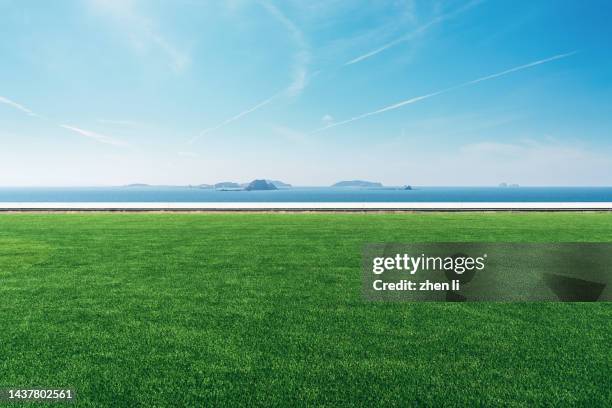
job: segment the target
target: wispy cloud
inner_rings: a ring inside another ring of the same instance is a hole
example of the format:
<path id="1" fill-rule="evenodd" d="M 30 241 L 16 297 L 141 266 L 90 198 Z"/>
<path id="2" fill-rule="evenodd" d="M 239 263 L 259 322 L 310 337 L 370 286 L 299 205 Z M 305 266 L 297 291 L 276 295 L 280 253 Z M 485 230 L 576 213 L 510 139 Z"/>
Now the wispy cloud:
<path id="1" fill-rule="evenodd" d="M 334 117 L 328 114 L 325 114 L 321 119 L 322 124 L 325 126 L 332 125 L 330 124 L 334 123 Z"/>
<path id="2" fill-rule="evenodd" d="M 60 124 L 54 124 L 60 127 L 71 131 L 81 135 L 82 136 L 90 138 L 102 143 L 118 146 L 126 146 L 127 143 L 102 134 L 72 126 L 68 125 Z M 44 118 L 23 105 L 9 99 L 5 97 L 0 96 L 0 103 L 2 103 L 10 106 L 25 113 L 30 116 L 42 119 Z"/>
<path id="3" fill-rule="evenodd" d="M 262 101 L 251 107 L 218 124 L 218 125 L 212 127 L 201 131 L 199 135 L 193 138 L 189 143 L 192 144 L 194 143 L 202 137 L 223 127 L 233 122 L 234 122 L 247 115 L 272 102 L 276 98 L 281 94 L 279 92 L 271 97 Z"/>
<path id="4" fill-rule="evenodd" d="M 460 14 L 467 11 L 483 2 L 485 0 L 474 0 L 451 12 L 446 13 L 436 17 L 425 24 L 421 25 L 413 31 L 403 35 L 375 49 L 361 55 L 346 62 L 344 65 L 350 65 L 361 62 L 397 45 L 413 39 L 419 35 L 420 35 L 432 27 L 443 22 L 454 18 Z"/>
<path id="5" fill-rule="evenodd" d="M 495 78 L 499 77 L 518 71 L 528 68 L 540 65 L 545 63 L 575 55 L 579 51 L 574 51 L 566 53 L 557 55 L 544 59 L 536 61 L 523 65 L 516 67 L 497 73 L 474 80 L 468 82 L 457 86 L 455 88 L 474 84 Z"/>
<path id="6" fill-rule="evenodd" d="M 190 56 L 186 53 L 180 50 L 173 44 L 166 37 L 160 33 L 154 20 L 150 17 L 143 14 L 136 6 L 134 0 L 89 0 L 93 10 L 104 16 L 109 17 L 124 30 L 132 48 L 140 52 L 146 51 L 149 49 L 156 49 L 160 51 L 168 58 L 170 67 L 176 71 L 181 71 L 190 63 Z"/>
<path id="7" fill-rule="evenodd" d="M 283 13 L 278 7 L 267 1 L 261 0 L 260 4 L 284 27 L 291 37 L 296 46 L 296 51 L 293 56 L 292 81 L 287 88 L 288 95 L 296 96 L 306 87 L 308 76 L 308 65 L 311 59 L 310 48 L 308 43 L 303 33 L 296 24 Z"/>
<path id="8" fill-rule="evenodd" d="M 0 97 L 0 103 L 2 103 L 10 106 L 25 113 L 30 116 L 39 118 L 43 118 L 42 117 L 23 105 L 5 97 L 1 96 Z"/>
<path id="9" fill-rule="evenodd" d="M 85 137 L 90 138 L 98 142 L 111 145 L 118 146 L 125 146 L 128 144 L 124 142 L 105 135 L 101 134 L 95 132 L 69 125 L 62 124 L 58 126 L 68 130 L 69 130 L 78 134 Z"/>
<path id="10" fill-rule="evenodd" d="M 285 15 L 278 7 L 267 1 L 262 0 L 258 3 L 273 16 L 287 31 L 297 46 L 293 57 L 291 81 L 285 89 L 259 102 L 255 105 L 241 112 L 210 128 L 202 130 L 199 135 L 190 140 L 188 144 L 193 144 L 202 137 L 210 133 L 222 128 L 267 105 L 279 97 L 284 95 L 292 97 L 298 96 L 306 86 L 310 77 L 308 70 L 308 65 L 311 59 L 310 48 L 303 33 L 294 22 Z"/>
<path id="11" fill-rule="evenodd" d="M 506 70 L 463 83 L 441 90 L 427 94 L 411 98 L 382 108 L 377 110 L 365 113 L 343 121 L 333 123 L 314 130 L 310 133 L 316 133 L 338 126 L 346 124 L 375 115 L 400 108 L 401 107 L 434 97 L 454 90 L 496 78 L 525 69 L 543 64 L 560 59 L 569 57 L 577 53 L 577 51 L 561 54 L 522 65 Z"/>

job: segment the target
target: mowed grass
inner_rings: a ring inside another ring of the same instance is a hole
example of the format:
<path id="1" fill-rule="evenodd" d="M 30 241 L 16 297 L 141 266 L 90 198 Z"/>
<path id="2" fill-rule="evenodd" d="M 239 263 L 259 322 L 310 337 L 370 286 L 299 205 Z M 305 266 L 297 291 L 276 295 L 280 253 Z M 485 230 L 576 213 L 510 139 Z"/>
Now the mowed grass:
<path id="1" fill-rule="evenodd" d="M 612 242 L 612 213 L 431 213 L 427 214 L 6 214 L 0 216 L 0 387 L 70 387 L 77 390 L 77 406 L 330 406 L 610 406 L 612 309 L 610 303 L 432 303 L 369 303 L 361 299 L 361 247 L 368 242 Z"/>

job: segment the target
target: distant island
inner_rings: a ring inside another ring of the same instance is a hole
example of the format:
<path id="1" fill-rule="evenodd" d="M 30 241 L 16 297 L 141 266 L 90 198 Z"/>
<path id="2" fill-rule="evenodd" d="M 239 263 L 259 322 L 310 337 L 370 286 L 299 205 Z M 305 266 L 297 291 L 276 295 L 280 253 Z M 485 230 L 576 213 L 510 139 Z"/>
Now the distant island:
<path id="1" fill-rule="evenodd" d="M 349 187 L 370 188 L 374 188 L 383 187 L 383 184 L 379 182 L 375 182 L 360 180 L 352 180 L 350 181 L 341 181 L 336 183 L 331 186 L 334 187 Z"/>
<path id="2" fill-rule="evenodd" d="M 129 184 L 122 187 L 129 188 L 146 187 L 150 187 L 150 185 L 148 184 L 138 183 L 134 183 L 136 184 Z"/>
<path id="3" fill-rule="evenodd" d="M 503 182 L 499 184 L 500 189 L 501 188 L 506 188 L 510 187 L 511 188 L 518 188 L 519 186 L 519 184 L 509 184 L 505 182 Z"/>
<path id="4" fill-rule="evenodd" d="M 275 184 L 266 180 L 262 179 L 256 179 L 247 185 L 245 188 L 246 191 L 259 191 L 272 190 L 276 190 L 278 189 Z"/>
<path id="5" fill-rule="evenodd" d="M 293 185 L 277 180 L 265 180 L 268 182 L 272 184 L 278 188 L 278 189 L 285 188 L 291 188 L 292 186 Z"/>
<path id="6" fill-rule="evenodd" d="M 241 185 L 239 183 L 231 182 L 219 182 L 214 185 L 214 188 L 219 189 L 229 188 L 233 189 L 237 189 L 241 188 Z"/>
<path id="7" fill-rule="evenodd" d="M 273 180 L 265 179 L 266 182 L 271 184 L 275 186 L 278 189 L 282 189 L 291 188 L 292 186 L 293 185 L 277 180 Z M 252 182 L 249 182 L 245 183 L 241 183 L 240 186 L 246 189 L 251 183 Z"/>
<path id="8" fill-rule="evenodd" d="M 230 191 L 241 190 L 251 191 L 256 190 L 273 190 L 291 188 L 291 185 L 278 180 L 257 179 L 247 183 L 227 182 L 222 182 L 214 184 L 215 185 L 210 187 L 220 190 L 232 190 Z M 199 187 L 202 188 L 207 188 L 205 187 Z"/>
<path id="9" fill-rule="evenodd" d="M 294 187 L 290 184 L 279 180 L 265 179 L 256 179 L 250 182 L 240 182 L 226 181 L 210 184 L 205 183 L 189 185 L 156 185 L 141 183 L 134 183 L 120 186 L 124 188 L 174 188 L 211 189 L 222 191 L 244 191 L 267 190 L 289 189 Z M 364 180 L 344 180 L 336 183 L 331 186 L 333 188 L 384 188 L 408 190 L 414 189 L 409 185 L 386 187 L 380 182 L 376 182 Z M 498 187 L 519 187 L 519 184 L 500 183 Z"/>

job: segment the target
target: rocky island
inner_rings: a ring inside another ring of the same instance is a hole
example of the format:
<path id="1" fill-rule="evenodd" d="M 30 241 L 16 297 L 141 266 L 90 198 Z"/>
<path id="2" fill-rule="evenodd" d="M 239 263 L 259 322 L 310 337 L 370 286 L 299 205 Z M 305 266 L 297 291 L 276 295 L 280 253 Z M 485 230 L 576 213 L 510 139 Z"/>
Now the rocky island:
<path id="1" fill-rule="evenodd" d="M 278 188 L 272 183 L 266 180 L 262 179 L 256 179 L 249 183 L 245 188 L 246 191 L 258 191 L 273 190 L 277 190 Z"/>
<path id="2" fill-rule="evenodd" d="M 265 180 L 267 181 L 275 186 L 279 189 L 284 188 L 290 188 L 293 186 L 290 184 L 286 183 L 282 181 L 276 180 Z"/>

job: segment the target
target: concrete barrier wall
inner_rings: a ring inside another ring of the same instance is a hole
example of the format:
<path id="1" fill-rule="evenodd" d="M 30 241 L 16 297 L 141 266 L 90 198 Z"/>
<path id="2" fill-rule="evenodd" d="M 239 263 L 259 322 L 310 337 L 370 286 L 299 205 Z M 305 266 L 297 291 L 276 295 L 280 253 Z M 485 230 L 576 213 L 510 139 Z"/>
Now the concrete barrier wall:
<path id="1" fill-rule="evenodd" d="M 404 203 L 340 202 L 304 202 L 300 203 L 296 202 L 255 203 L 251 202 L 201 202 L 195 203 L 169 202 L 69 202 L 0 202 L 0 211 L 171 211 L 612 211 L 612 202 L 466 202 L 456 202 L 446 203 L 432 202 Z"/>

